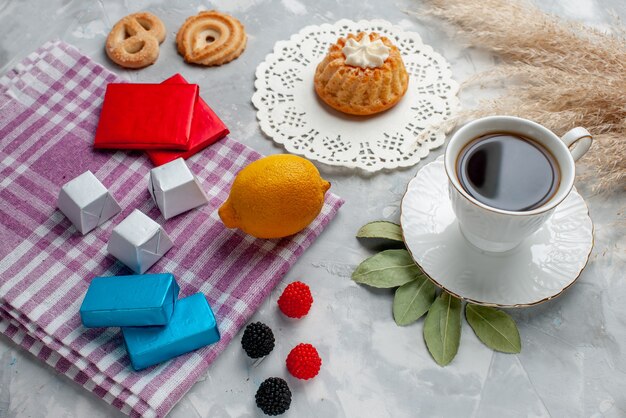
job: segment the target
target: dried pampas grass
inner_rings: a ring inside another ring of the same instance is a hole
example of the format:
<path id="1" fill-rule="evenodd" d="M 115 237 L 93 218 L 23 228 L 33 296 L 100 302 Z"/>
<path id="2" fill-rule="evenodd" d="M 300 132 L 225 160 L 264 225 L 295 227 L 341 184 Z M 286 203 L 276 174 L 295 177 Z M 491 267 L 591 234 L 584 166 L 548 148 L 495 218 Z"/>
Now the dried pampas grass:
<path id="1" fill-rule="evenodd" d="M 471 44 L 492 51 L 502 59 L 502 65 L 473 79 L 463 87 L 476 83 L 497 85 L 506 79 L 506 93 L 498 98 L 481 102 L 480 108 L 463 114 L 464 118 L 495 114 L 516 115 L 538 121 L 560 135 L 576 126 L 586 127 L 594 136 L 594 145 L 582 161 L 592 169 L 586 171 L 595 177 L 596 189 L 602 191 L 623 191 L 626 187 L 626 39 L 623 27 L 617 27 L 612 36 L 575 22 L 566 22 L 543 12 L 533 5 L 523 0 L 426 0 L 430 7 L 425 13 L 452 23 L 468 38 Z"/>

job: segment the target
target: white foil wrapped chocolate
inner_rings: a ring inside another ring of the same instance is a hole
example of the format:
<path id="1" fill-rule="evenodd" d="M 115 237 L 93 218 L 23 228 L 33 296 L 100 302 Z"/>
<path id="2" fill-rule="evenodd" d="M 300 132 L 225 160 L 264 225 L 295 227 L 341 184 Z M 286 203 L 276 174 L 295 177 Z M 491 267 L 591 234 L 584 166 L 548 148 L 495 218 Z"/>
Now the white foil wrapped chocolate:
<path id="1" fill-rule="evenodd" d="M 167 251 L 173 247 L 173 243 L 160 225 L 139 210 L 135 209 L 132 213 L 125 218 L 122 222 L 113 229 L 107 248 L 108 252 L 126 265 L 138 274 L 142 274 L 146 271 L 162 257 Z"/>
<path id="2" fill-rule="evenodd" d="M 208 198 L 197 179 L 190 170 L 182 158 L 179 158 L 164 165 L 155 168 L 151 170 L 149 179 L 148 190 L 165 219 L 169 219 L 177 215 L 205 204 L 208 203 Z"/>
<path id="3" fill-rule="evenodd" d="M 58 197 L 57 206 L 61 211 L 83 235 L 105 222 L 121 211 L 120 206 L 109 191 L 105 187 L 94 175 L 91 171 L 87 171 L 67 183 L 62 187 Z"/>

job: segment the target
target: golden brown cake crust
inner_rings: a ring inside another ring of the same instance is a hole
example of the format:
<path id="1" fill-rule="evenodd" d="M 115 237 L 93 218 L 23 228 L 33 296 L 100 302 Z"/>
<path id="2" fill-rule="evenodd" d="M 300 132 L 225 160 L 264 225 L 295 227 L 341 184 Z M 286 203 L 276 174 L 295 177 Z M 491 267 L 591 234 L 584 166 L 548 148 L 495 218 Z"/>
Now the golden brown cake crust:
<path id="1" fill-rule="evenodd" d="M 381 112 L 390 108 L 397 104 L 404 95 L 408 87 L 408 76 L 399 50 L 388 38 L 380 36 L 373 32 L 369 34 L 361 32 L 356 35 L 350 34 L 345 38 L 339 38 L 337 42 L 330 47 L 329 52 L 322 61 L 318 64 L 314 78 L 315 89 L 319 97 L 330 106 L 342 112 L 355 115 L 369 115 Z M 347 65 L 345 56 L 342 50 L 349 38 L 360 41 L 364 36 L 369 36 L 371 41 L 379 39 L 390 49 L 389 55 L 381 68 L 364 68 Z"/>
<path id="2" fill-rule="evenodd" d="M 239 57 L 246 47 L 247 37 L 243 26 L 240 21 L 229 15 L 212 10 L 201 12 L 197 15 L 189 17 L 183 24 L 177 34 L 176 40 L 178 52 L 182 55 L 186 62 L 208 66 L 218 66 L 229 62 Z"/>

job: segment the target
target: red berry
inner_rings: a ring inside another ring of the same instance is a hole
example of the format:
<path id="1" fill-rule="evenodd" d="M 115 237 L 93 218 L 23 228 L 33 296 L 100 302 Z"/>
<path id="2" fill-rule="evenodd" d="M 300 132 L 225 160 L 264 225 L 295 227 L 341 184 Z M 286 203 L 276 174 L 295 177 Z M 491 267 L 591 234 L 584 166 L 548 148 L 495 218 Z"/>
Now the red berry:
<path id="1" fill-rule="evenodd" d="M 298 281 L 291 283 L 287 286 L 278 300 L 278 304 L 281 311 L 287 316 L 293 318 L 300 318 L 304 316 L 308 313 L 313 302 L 313 299 L 309 287 L 301 282 Z"/>
<path id="2" fill-rule="evenodd" d="M 321 367 L 322 361 L 315 347 L 310 344 L 303 344 L 301 343 L 292 349 L 286 360 L 287 370 L 295 377 L 301 379 L 309 379 L 315 377 L 318 373 Z"/>

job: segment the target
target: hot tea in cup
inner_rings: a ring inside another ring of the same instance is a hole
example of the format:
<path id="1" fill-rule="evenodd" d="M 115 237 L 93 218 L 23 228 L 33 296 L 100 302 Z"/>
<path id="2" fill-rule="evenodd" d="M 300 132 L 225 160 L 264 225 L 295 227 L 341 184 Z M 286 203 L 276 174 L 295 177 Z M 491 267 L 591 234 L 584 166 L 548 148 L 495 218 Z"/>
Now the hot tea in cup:
<path id="1" fill-rule="evenodd" d="M 593 137 L 582 127 L 572 129 L 561 138 L 546 128 L 530 120 L 506 116 L 493 116 L 476 120 L 465 125 L 454 134 L 447 145 L 444 158 L 445 167 L 449 182 L 450 199 L 462 233 L 469 242 L 480 249 L 493 252 L 506 251 L 516 247 L 522 240 L 537 231 L 554 210 L 557 205 L 564 200 L 572 189 L 575 175 L 575 161 L 587 152 L 591 145 Z"/>
<path id="2" fill-rule="evenodd" d="M 467 144 L 461 151 L 457 160 L 457 175 L 465 191 L 478 201 L 494 208 L 511 211 L 525 211 L 537 208 L 549 201 L 554 195 L 560 182 L 560 171 L 557 161 L 545 147 L 531 139 L 508 132 L 497 132 L 479 136 Z"/>

